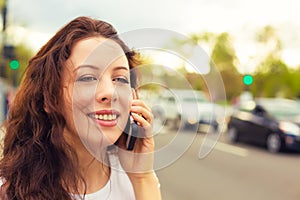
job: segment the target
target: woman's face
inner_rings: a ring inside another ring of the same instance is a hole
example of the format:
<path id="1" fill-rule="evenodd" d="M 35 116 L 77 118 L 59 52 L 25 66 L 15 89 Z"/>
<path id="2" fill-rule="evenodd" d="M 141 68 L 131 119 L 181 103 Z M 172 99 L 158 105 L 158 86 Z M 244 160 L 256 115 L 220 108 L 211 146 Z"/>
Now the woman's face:
<path id="1" fill-rule="evenodd" d="M 71 144 L 76 146 L 84 144 L 87 149 L 93 154 L 98 154 L 107 146 L 115 143 L 123 131 L 127 122 L 132 99 L 132 94 L 130 85 L 129 66 L 126 56 L 120 46 L 114 41 L 100 37 L 94 37 L 78 41 L 73 47 L 70 58 L 67 60 L 63 75 L 64 81 L 64 112 L 67 123 L 64 131 L 64 135 L 68 141 L 72 140 Z"/>

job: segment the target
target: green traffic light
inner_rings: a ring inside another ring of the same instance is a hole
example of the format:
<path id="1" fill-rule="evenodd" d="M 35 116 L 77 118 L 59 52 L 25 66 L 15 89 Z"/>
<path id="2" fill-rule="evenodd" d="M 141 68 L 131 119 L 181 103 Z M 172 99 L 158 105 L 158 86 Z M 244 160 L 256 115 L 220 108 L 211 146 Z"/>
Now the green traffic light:
<path id="1" fill-rule="evenodd" d="M 15 60 L 12 60 L 9 65 L 10 65 L 10 68 L 14 70 L 17 70 L 18 69 L 20 65 L 19 61 Z"/>
<path id="2" fill-rule="evenodd" d="M 246 75 L 243 77 L 243 81 L 245 85 L 251 85 L 253 82 L 253 77 L 250 75 Z"/>

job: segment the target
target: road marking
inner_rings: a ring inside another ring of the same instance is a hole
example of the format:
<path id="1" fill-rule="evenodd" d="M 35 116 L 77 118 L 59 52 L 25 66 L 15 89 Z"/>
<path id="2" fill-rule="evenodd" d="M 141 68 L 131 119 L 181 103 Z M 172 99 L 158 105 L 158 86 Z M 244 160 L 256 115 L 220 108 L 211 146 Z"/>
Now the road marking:
<path id="1" fill-rule="evenodd" d="M 248 156 L 248 150 L 247 150 L 243 148 L 238 147 L 224 143 L 220 142 L 216 142 L 218 143 L 215 145 L 214 149 L 235 155 L 239 156 L 244 157 Z"/>
<path id="2" fill-rule="evenodd" d="M 199 155 L 198 154 L 199 159 L 205 158 L 209 153 L 215 149 L 220 151 L 232 154 L 238 156 L 243 157 L 247 157 L 249 153 L 248 154 L 248 150 L 244 149 L 245 148 L 238 147 L 228 144 L 220 142 L 216 142 L 217 140 L 217 138 L 213 139 L 209 138 L 205 138 L 200 148 Z"/>

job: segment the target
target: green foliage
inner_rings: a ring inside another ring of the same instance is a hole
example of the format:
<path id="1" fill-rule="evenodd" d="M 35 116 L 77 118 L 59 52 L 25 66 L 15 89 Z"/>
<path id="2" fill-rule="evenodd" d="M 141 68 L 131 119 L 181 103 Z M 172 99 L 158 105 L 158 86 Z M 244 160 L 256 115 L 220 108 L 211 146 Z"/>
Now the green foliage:
<path id="1" fill-rule="evenodd" d="M 280 51 L 282 48 L 282 43 L 276 32 L 275 28 L 269 25 L 264 27 L 260 30 L 259 30 L 256 36 L 256 40 L 259 42 L 272 47 L 271 51 L 274 53 Z"/>
<path id="2" fill-rule="evenodd" d="M 207 90 L 207 88 L 205 82 L 203 78 L 200 74 L 194 73 L 186 73 L 186 75 L 185 76 L 188 81 L 191 85 L 193 89 L 198 90 Z"/>
<path id="3" fill-rule="evenodd" d="M 290 68 L 281 58 L 281 52 L 282 46 L 280 38 L 278 37 L 274 28 L 270 26 L 266 26 L 257 33 L 257 41 L 263 44 L 268 47 L 269 51 L 267 55 L 261 62 L 257 68 L 254 77 L 254 84 L 250 88 L 254 95 L 254 96 L 265 97 L 278 97 L 295 98 L 299 97 L 300 93 L 300 87 L 299 82 L 300 74 L 300 70 L 295 70 Z"/>
<path id="4" fill-rule="evenodd" d="M 230 100 L 239 95 L 244 89 L 248 89 L 252 92 L 254 96 L 275 97 L 277 96 L 289 98 L 300 98 L 300 86 L 299 82 L 300 78 L 300 65 L 298 69 L 291 69 L 281 58 L 282 43 L 275 30 L 272 26 L 266 26 L 257 32 L 257 42 L 265 46 L 268 53 L 258 66 L 254 74 L 252 74 L 254 80 L 252 84 L 245 87 L 243 84 L 243 75 L 238 72 L 235 63 L 237 63 L 238 58 L 236 57 L 235 50 L 230 41 L 230 36 L 228 33 L 224 33 L 212 36 L 212 34 L 201 34 L 197 37 L 193 36 L 194 40 L 196 37 L 199 44 L 199 40 L 208 41 L 212 47 L 211 58 L 217 68 L 222 76 L 226 92 L 227 100 Z"/>
<path id="5" fill-rule="evenodd" d="M 177 49 L 187 49 L 186 46 L 187 44 L 193 47 L 188 49 L 196 48 L 196 44 L 201 46 L 203 44 L 209 46 L 212 50 L 210 55 L 211 59 L 210 65 L 217 69 L 221 76 L 223 80 L 225 87 L 226 95 L 229 100 L 236 96 L 240 94 L 243 88 L 242 80 L 242 76 L 237 70 L 235 63 L 237 63 L 237 59 L 234 47 L 232 46 L 231 37 L 228 33 L 223 33 L 219 34 L 207 32 L 202 33 L 198 33 L 190 34 L 189 40 L 181 41 L 177 41 L 173 40 L 173 45 L 176 45 L 180 48 Z M 194 89 L 207 91 L 207 85 L 206 85 L 204 75 L 203 76 L 199 74 L 185 72 L 185 77 Z M 184 54 L 188 59 L 191 54 L 192 50 L 189 52 L 185 51 Z M 180 71 L 184 72 L 183 70 Z"/>
<path id="6" fill-rule="evenodd" d="M 242 75 L 237 72 L 238 71 L 233 71 L 229 69 L 227 70 L 223 70 L 220 72 L 224 83 L 226 94 L 227 100 L 231 101 L 233 98 L 240 95 L 243 89 L 243 86 Z"/>
<path id="7" fill-rule="evenodd" d="M 214 64 L 219 71 L 222 77 L 225 87 L 226 95 L 228 100 L 230 100 L 241 93 L 243 87 L 242 82 L 242 75 L 238 72 L 236 67 L 235 64 L 237 60 L 237 59 L 234 47 L 232 46 L 232 42 L 230 42 L 230 35 L 227 33 L 222 33 L 216 37 L 215 43 L 211 54 L 211 58 L 214 63 Z"/>
<path id="8" fill-rule="evenodd" d="M 280 59 L 272 56 L 268 56 L 262 64 L 258 67 L 254 77 L 255 80 L 253 85 L 252 90 L 255 96 L 272 97 L 279 97 L 294 98 L 299 96 L 300 88 L 299 82 L 300 76 L 300 71 L 291 69 Z"/>
<path id="9" fill-rule="evenodd" d="M 234 64 L 234 63 L 237 58 L 236 59 L 235 51 L 230 41 L 230 37 L 228 33 L 223 33 L 218 36 L 217 37 L 212 51 L 211 56 L 212 61 L 216 64 L 216 66 L 220 71 L 225 70 L 235 70 L 236 72 L 236 68 Z"/>

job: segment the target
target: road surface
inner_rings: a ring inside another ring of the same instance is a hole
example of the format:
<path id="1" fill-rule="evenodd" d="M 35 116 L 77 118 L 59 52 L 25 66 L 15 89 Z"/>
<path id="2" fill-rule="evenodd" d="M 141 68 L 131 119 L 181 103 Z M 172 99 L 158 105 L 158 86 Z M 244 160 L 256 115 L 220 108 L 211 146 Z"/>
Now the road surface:
<path id="1" fill-rule="evenodd" d="M 222 133 L 216 145 L 210 154 L 203 159 L 199 159 L 199 150 L 203 141 L 205 134 L 197 134 L 195 138 L 193 134 L 187 132 L 181 135 L 194 143 L 185 151 L 181 157 L 169 165 L 157 170 L 157 174 L 160 180 L 163 199 L 166 200 L 258 200 L 300 200 L 300 153 L 287 152 L 278 154 L 272 154 L 262 147 L 258 147 L 247 144 L 241 144 L 233 145 L 226 142 L 225 135 L 227 133 Z M 177 136 L 171 131 L 166 131 L 162 134 L 160 134 L 155 137 L 158 148 L 162 148 L 172 141 Z"/>

